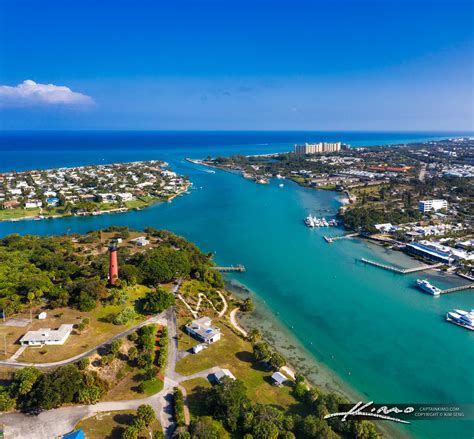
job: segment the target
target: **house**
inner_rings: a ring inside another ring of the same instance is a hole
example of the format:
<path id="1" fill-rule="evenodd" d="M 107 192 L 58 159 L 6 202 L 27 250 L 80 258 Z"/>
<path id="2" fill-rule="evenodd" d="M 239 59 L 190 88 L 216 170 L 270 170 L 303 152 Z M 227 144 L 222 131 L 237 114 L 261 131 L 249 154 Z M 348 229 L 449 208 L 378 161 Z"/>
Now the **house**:
<path id="1" fill-rule="evenodd" d="M 234 375 L 227 369 L 221 369 L 219 370 L 213 374 L 213 377 L 214 381 L 221 385 L 223 378 L 227 377 L 231 379 L 231 380 L 235 380 L 236 379 Z"/>
<path id="2" fill-rule="evenodd" d="M 130 240 L 130 242 L 131 242 L 138 246 L 145 246 L 149 244 L 151 242 L 145 238 L 147 237 L 141 236 Z"/>
<path id="3" fill-rule="evenodd" d="M 12 209 L 19 208 L 20 206 L 20 202 L 13 200 L 9 201 L 7 201 L 3 202 L 3 208 L 6 209 Z"/>
<path id="4" fill-rule="evenodd" d="M 28 331 L 20 340 L 20 344 L 23 346 L 30 346 L 53 345 L 63 345 L 71 333 L 73 329 L 73 324 L 62 324 L 58 329 L 54 330 L 43 328 L 36 331 Z"/>
<path id="5" fill-rule="evenodd" d="M 284 383 L 288 381 L 288 380 L 283 374 L 279 372 L 275 372 L 271 377 L 271 378 L 276 385 L 279 386 L 283 385 Z"/>
<path id="6" fill-rule="evenodd" d="M 210 344 L 220 340 L 221 334 L 219 328 L 211 326 L 212 320 L 208 317 L 203 317 L 193 321 L 185 326 L 186 332 L 201 341 L 205 343 Z"/>
<path id="7" fill-rule="evenodd" d="M 25 207 L 26 209 L 33 208 L 38 208 L 42 207 L 42 202 L 39 200 L 33 200 L 25 202 Z"/>

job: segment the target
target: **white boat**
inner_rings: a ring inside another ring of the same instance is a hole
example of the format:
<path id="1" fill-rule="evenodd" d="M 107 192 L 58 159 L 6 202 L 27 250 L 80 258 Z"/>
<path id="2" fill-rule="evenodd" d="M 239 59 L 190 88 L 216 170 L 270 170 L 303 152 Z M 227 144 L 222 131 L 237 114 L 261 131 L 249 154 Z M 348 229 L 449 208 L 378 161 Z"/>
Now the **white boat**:
<path id="1" fill-rule="evenodd" d="M 455 310 L 447 313 L 446 316 L 446 320 L 449 322 L 465 328 L 474 331 L 474 309 L 469 312 L 461 310 Z"/>
<path id="2" fill-rule="evenodd" d="M 416 282 L 417 287 L 421 289 L 423 291 L 434 296 L 437 296 L 441 294 L 441 290 L 438 288 L 434 286 L 426 280 L 417 279 Z"/>
<path id="3" fill-rule="evenodd" d="M 282 184 L 279 184 L 280 189 L 281 188 L 284 187 L 284 184 L 280 183 Z"/>

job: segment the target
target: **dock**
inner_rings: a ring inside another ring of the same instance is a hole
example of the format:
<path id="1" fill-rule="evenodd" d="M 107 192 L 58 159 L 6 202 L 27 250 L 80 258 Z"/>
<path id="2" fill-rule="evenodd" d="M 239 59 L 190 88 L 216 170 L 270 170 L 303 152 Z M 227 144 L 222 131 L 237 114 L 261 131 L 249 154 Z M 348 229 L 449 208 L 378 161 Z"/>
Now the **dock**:
<path id="1" fill-rule="evenodd" d="M 371 265 L 390 271 L 400 274 L 408 274 L 427 270 L 437 268 L 443 265 L 442 263 L 431 265 L 426 265 L 410 268 L 401 268 L 394 266 L 386 264 L 379 263 L 365 258 L 361 258 L 360 261 L 366 264 Z"/>
<path id="2" fill-rule="evenodd" d="M 211 268 L 220 272 L 245 272 L 246 270 L 245 266 L 241 265 L 238 265 L 234 266 L 229 266 L 225 267 L 217 266 Z"/>
<path id="3" fill-rule="evenodd" d="M 348 239 L 353 238 L 359 236 L 359 233 L 353 233 L 351 234 L 344 235 L 338 236 L 332 236 L 332 237 L 325 235 L 323 237 L 324 240 L 329 243 L 339 240 L 344 239 Z"/>
<path id="4" fill-rule="evenodd" d="M 446 289 L 440 291 L 440 294 L 447 294 L 455 292 L 460 291 L 471 289 L 474 289 L 474 283 L 470 283 L 472 284 L 468 284 L 455 287 Z"/>

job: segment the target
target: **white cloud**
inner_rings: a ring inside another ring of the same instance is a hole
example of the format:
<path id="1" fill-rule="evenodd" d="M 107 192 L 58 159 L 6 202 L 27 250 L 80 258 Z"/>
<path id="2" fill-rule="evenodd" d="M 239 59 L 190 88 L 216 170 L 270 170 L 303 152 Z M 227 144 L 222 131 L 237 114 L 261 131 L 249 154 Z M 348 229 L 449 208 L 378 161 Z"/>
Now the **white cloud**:
<path id="1" fill-rule="evenodd" d="M 56 105 L 71 106 L 84 106 L 94 104 L 94 100 L 89 96 L 76 92 L 65 86 L 59 86 L 52 84 L 40 84 L 30 80 L 26 80 L 14 87 L 4 85 L 0 86 L 0 106 L 30 106 L 45 105 L 52 106 Z"/>

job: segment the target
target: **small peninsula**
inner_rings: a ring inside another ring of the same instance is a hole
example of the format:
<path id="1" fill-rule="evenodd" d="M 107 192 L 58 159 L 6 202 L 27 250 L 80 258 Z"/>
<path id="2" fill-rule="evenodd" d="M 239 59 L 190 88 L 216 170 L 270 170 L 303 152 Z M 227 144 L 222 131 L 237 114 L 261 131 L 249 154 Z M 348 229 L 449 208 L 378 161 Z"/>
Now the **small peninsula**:
<path id="1" fill-rule="evenodd" d="M 75 215 L 75 216 L 98 215 L 105 213 L 124 212 L 131 209 L 139 210 L 160 201 L 169 201 L 186 191 L 191 184 L 187 178 L 179 175 L 169 169 L 167 163 L 159 160 L 120 163 L 40 170 L 32 170 L 20 172 L 11 172 L 0 174 L 0 221 L 16 221 L 22 219 L 42 219 Z"/>

